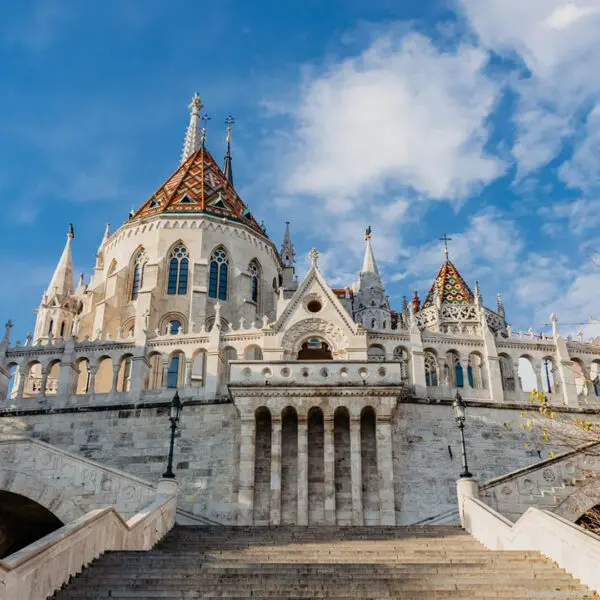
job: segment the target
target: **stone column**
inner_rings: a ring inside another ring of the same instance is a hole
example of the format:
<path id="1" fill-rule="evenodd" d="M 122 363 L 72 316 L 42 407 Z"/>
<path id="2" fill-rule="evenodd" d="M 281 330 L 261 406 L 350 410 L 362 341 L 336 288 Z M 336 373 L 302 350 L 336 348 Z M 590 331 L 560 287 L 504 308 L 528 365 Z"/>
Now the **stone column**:
<path id="1" fill-rule="evenodd" d="M 3 366 L 0 366 L 0 402 L 7 401 L 9 400 L 8 396 L 11 377 L 10 371 Z"/>
<path id="2" fill-rule="evenodd" d="M 302 416 L 298 415 L 298 451 L 297 462 L 298 484 L 297 496 L 298 512 L 297 525 L 304 526 L 308 526 L 308 424 L 306 415 Z"/>
<path id="3" fill-rule="evenodd" d="M 186 387 L 191 387 L 192 380 L 193 360 L 194 359 L 186 359 L 185 384 Z"/>
<path id="4" fill-rule="evenodd" d="M 272 418 L 271 441 L 271 488 L 270 511 L 270 525 L 281 525 L 281 476 L 282 454 L 282 423 L 280 418 Z"/>
<path id="5" fill-rule="evenodd" d="M 243 415 L 241 425 L 239 476 L 238 509 L 238 525 L 253 525 L 255 459 L 256 422 L 254 414 L 250 415 Z"/>
<path id="6" fill-rule="evenodd" d="M 423 398 L 427 396 L 427 389 L 425 375 L 425 368 L 424 353 L 422 349 L 416 349 L 413 347 L 411 354 L 412 376 L 412 380 L 415 390 L 415 395 L 420 398 Z"/>
<path id="7" fill-rule="evenodd" d="M 61 362 L 60 367 L 57 388 L 57 395 L 65 397 L 76 392 L 75 388 L 79 371 L 73 363 L 69 362 Z"/>
<path id="8" fill-rule="evenodd" d="M 324 525 L 336 525 L 336 507 L 335 484 L 335 459 L 334 436 L 334 423 L 333 414 L 324 416 Z"/>
<path id="9" fill-rule="evenodd" d="M 146 389 L 146 378 L 148 374 L 149 367 L 149 363 L 145 355 L 141 356 L 131 357 L 130 388 L 129 392 L 133 401 L 137 402 L 141 397 L 142 392 Z"/>
<path id="10" fill-rule="evenodd" d="M 161 386 L 159 386 L 163 389 L 167 388 L 168 384 L 168 378 L 169 360 L 167 359 L 168 360 L 163 360 L 163 370 Z"/>
<path id="11" fill-rule="evenodd" d="M 27 376 L 27 369 L 26 365 L 22 363 L 19 366 L 18 370 L 19 374 L 19 378 L 16 399 L 21 400 L 23 397 L 25 383 Z"/>
<path id="12" fill-rule="evenodd" d="M 364 525 L 364 520 L 362 498 L 362 471 L 361 448 L 361 440 L 360 429 L 361 423 L 360 416 L 350 418 L 351 470 L 352 508 L 352 525 Z"/>
<path id="13" fill-rule="evenodd" d="M 538 391 L 543 391 L 543 385 L 542 378 L 541 374 L 542 364 L 536 362 L 534 369 L 536 376 L 536 382 L 537 380 L 536 386 Z"/>
<path id="14" fill-rule="evenodd" d="M 377 415 L 376 426 L 377 452 L 377 463 L 379 479 L 380 521 L 380 525 L 395 525 L 395 510 L 393 476 L 392 445 L 391 420 L 391 414 L 386 415 Z"/>
<path id="15" fill-rule="evenodd" d="M 95 383 L 97 371 L 97 367 L 96 366 L 88 365 L 89 380 L 88 383 L 87 392 L 84 393 L 87 393 L 94 394 L 95 388 Z"/>
<path id="16" fill-rule="evenodd" d="M 116 393 L 117 391 L 118 381 L 118 377 L 120 369 L 120 365 L 119 363 L 115 364 L 113 362 L 113 375 L 112 380 L 111 393 Z"/>
<path id="17" fill-rule="evenodd" d="M 47 382 L 49 374 L 49 371 L 47 367 L 45 367 L 41 369 L 41 376 L 40 389 L 38 395 L 40 397 L 45 397 L 46 394 Z"/>

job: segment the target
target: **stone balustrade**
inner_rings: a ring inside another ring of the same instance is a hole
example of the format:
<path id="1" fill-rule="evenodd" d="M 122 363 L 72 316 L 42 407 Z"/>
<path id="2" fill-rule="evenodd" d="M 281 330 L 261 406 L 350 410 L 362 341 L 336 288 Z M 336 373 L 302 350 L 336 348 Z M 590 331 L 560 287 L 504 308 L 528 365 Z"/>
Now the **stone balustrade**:
<path id="1" fill-rule="evenodd" d="M 277 361 L 273 362 L 253 361 L 231 361 L 230 366 L 230 386 L 340 386 L 399 386 L 403 385 L 401 366 L 400 362 L 334 361 Z"/>
<path id="2" fill-rule="evenodd" d="M 517 521 L 513 522 L 494 510 L 479 498 L 480 490 L 477 482 L 469 478 L 458 480 L 457 490 L 460 520 L 463 527 L 489 550 L 514 550 L 537 551 L 555 562 L 562 568 L 596 591 L 600 591 L 600 537 L 559 516 L 548 511 L 530 507 Z"/>

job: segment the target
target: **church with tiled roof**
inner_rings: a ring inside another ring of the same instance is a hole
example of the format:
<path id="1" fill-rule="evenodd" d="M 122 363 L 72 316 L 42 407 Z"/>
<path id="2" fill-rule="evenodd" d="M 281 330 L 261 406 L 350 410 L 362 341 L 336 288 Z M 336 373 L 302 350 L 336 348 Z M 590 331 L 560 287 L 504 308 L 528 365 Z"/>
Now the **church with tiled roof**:
<path id="1" fill-rule="evenodd" d="M 499 293 L 489 307 L 480 288 L 451 258 L 445 244 L 439 272 L 422 270 L 422 279 L 433 281 L 422 302 L 417 290 L 400 299 L 387 296 L 384 270 L 374 250 L 377 233 L 365 222 L 364 253 L 355 280 L 333 288 L 320 268 L 318 248 L 310 250 L 308 271 L 299 278 L 292 223 L 287 222 L 281 245 L 270 238 L 251 197 L 242 199 L 234 184 L 231 142 L 233 118 L 228 116 L 225 160 L 220 165 L 208 148 L 202 99 L 194 94 L 179 165 L 174 151 L 173 174 L 134 209 L 119 228 L 98 227 L 99 244 L 91 272 L 74 281 L 73 256 L 77 251 L 77 227 L 69 227 L 65 246 L 36 311 L 35 327 L 25 340 L 12 340 L 10 320 L 0 343 L 0 433 L 28 433 L 57 448 L 53 465 L 66 452 L 78 453 L 87 466 L 75 469 L 73 457 L 51 482 L 57 490 L 48 507 L 62 498 L 70 501 L 60 513 L 67 523 L 82 516 L 79 508 L 103 508 L 89 502 L 92 479 L 102 501 L 132 510 L 163 471 L 168 412 L 181 400 L 184 407 L 167 474 L 178 479 L 177 519 L 188 524 L 389 526 L 430 522 L 455 522 L 458 515 L 454 482 L 460 471 L 457 432 L 451 406 L 465 402 L 477 426 L 471 439 L 475 472 L 489 480 L 495 505 L 515 512 L 531 488 L 517 486 L 495 493 L 494 478 L 535 465 L 539 455 L 524 450 L 524 435 L 518 426 L 521 412 L 531 406 L 528 391 L 542 389 L 549 401 L 565 412 L 600 406 L 600 346 L 561 335 L 556 316 L 551 316 L 552 333 L 517 333 L 510 328 Z M 28 475 L 0 475 L 0 483 L 31 481 L 32 489 L 45 490 L 47 471 L 34 460 Z"/>

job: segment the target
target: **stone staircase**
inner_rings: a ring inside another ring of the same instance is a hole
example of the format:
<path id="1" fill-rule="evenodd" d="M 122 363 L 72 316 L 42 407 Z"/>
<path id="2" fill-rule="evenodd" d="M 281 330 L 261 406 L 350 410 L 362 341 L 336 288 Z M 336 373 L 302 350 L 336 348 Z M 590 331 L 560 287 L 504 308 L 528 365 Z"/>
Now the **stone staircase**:
<path id="1" fill-rule="evenodd" d="M 290 600 L 318 598 L 332 600 L 401 598 L 406 600 L 453 599 L 569 599 L 594 597 L 591 591 L 536 552 L 506 551 L 488 551 L 460 528 L 451 526 L 393 527 L 282 527 L 274 528 L 192 527 L 176 526 L 153 550 L 146 552 L 116 552 L 106 554 L 92 564 L 54 596 L 55 600 L 190 600 L 209 598 Z"/>

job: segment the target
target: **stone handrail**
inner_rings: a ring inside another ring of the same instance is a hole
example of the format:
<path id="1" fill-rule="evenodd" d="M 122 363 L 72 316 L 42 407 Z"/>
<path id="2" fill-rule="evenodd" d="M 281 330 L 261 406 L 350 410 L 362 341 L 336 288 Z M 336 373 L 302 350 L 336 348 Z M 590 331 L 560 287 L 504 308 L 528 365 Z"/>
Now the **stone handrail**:
<path id="1" fill-rule="evenodd" d="M 94 510 L 0 561 L 0 600 L 45 600 L 85 566 L 105 552 L 119 550 L 150 550 L 175 524 L 176 502 L 176 483 L 172 480 L 163 480 L 158 484 L 156 500 L 126 522 L 113 507 Z"/>
<path id="2" fill-rule="evenodd" d="M 478 483 L 470 479 L 459 480 L 457 487 L 460 517 L 463 528 L 490 550 L 508 550 L 537 551 L 555 562 L 562 568 L 596 591 L 600 591 L 600 537 L 550 512 L 531 507 L 514 523 L 487 505 L 478 498 Z"/>

